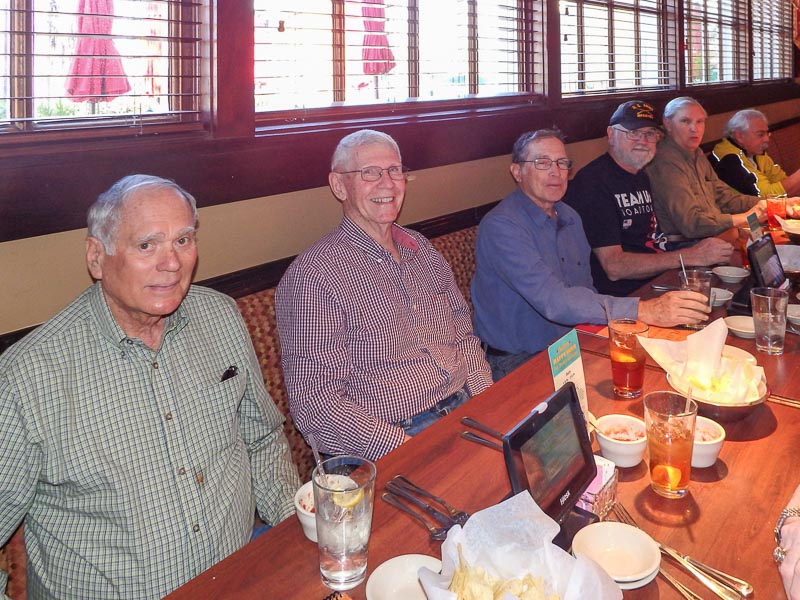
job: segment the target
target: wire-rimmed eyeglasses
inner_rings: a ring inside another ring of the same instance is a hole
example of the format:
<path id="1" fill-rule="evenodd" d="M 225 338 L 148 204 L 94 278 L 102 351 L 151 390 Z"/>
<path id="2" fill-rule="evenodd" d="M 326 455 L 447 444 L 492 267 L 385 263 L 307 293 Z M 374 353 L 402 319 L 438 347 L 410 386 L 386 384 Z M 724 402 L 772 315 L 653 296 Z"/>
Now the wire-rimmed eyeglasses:
<path id="1" fill-rule="evenodd" d="M 368 166 L 358 170 L 339 172 L 341 174 L 345 174 L 360 173 L 361 179 L 368 182 L 375 182 L 380 180 L 384 172 L 387 172 L 391 179 L 397 181 L 402 181 L 408 177 L 409 170 L 406 166 L 394 165 L 387 168 L 383 168 L 376 166 Z"/>
<path id="2" fill-rule="evenodd" d="M 519 163 L 532 163 L 535 169 L 540 170 L 547 170 L 551 169 L 552 165 L 556 164 L 559 169 L 564 170 L 569 170 L 573 164 L 572 160 L 565 158 L 555 160 L 548 158 L 541 157 L 530 160 L 520 160 Z"/>
<path id="3" fill-rule="evenodd" d="M 627 130 L 621 127 L 612 127 L 617 131 L 624 133 L 628 140 L 637 142 L 643 139 L 647 142 L 657 142 L 661 139 L 662 135 L 660 131 L 653 129 L 644 130 L 640 129 L 636 130 Z"/>

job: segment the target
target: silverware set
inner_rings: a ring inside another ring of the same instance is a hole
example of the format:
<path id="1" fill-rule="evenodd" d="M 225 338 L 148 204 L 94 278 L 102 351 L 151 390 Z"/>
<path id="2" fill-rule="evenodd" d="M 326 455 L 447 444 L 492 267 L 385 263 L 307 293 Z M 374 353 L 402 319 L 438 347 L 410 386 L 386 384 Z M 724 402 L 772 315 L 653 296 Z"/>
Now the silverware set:
<path id="1" fill-rule="evenodd" d="M 726 600 L 737 600 L 750 597 L 753 593 L 753 586 L 745 581 L 718 570 L 679 552 L 673 548 L 656 541 L 662 554 L 670 558 L 679 564 L 689 573 L 702 583 L 717 596 Z M 682 594 L 684 598 L 691 600 L 702 600 L 702 597 L 691 591 L 663 570 L 659 568 L 659 573 Z M 641 529 L 632 516 L 619 502 L 615 502 L 611 510 L 616 520 Z"/>
<path id="2" fill-rule="evenodd" d="M 470 514 L 454 507 L 441 498 L 415 484 L 403 475 L 397 475 L 391 480 L 387 482 L 385 487 L 387 491 L 382 495 L 382 499 L 396 508 L 408 514 L 421 523 L 427 528 L 430 538 L 434 540 L 444 540 L 450 528 L 454 525 L 458 524 L 463 526 L 469 518 Z M 426 499 L 435 502 L 438 507 L 428 503 Z M 425 516 L 432 518 L 433 522 Z"/>

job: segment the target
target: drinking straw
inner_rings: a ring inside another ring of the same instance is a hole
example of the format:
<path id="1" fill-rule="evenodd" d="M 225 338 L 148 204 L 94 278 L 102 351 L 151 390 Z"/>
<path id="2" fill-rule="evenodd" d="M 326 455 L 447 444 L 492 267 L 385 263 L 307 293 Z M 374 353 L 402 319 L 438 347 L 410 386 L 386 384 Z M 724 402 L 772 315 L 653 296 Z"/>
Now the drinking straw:
<path id="1" fill-rule="evenodd" d="M 691 387 L 689 387 L 687 391 L 687 393 L 685 407 L 684 413 L 688 413 L 690 409 L 690 403 L 692 399 L 692 391 L 693 391 Z"/>
<path id="2" fill-rule="evenodd" d="M 321 457 L 317 447 L 314 434 L 309 435 L 309 443 L 312 449 L 313 455 L 314 455 L 318 470 L 322 477 L 322 482 L 325 487 L 329 487 L 327 475 L 323 467 Z"/>
<path id="3" fill-rule="evenodd" d="M 679 253 L 679 258 L 684 278 L 684 281 L 686 281 L 686 271 L 684 263 L 682 256 L 683 255 Z"/>

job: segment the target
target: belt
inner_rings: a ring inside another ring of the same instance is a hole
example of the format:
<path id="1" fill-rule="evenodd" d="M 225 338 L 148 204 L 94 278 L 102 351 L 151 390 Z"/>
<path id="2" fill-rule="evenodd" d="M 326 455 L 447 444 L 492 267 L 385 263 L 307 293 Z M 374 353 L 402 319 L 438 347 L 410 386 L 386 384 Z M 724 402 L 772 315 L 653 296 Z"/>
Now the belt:
<path id="1" fill-rule="evenodd" d="M 490 356 L 501 357 L 509 356 L 515 353 L 500 350 L 492 347 L 487 344 L 483 345 L 486 355 Z"/>

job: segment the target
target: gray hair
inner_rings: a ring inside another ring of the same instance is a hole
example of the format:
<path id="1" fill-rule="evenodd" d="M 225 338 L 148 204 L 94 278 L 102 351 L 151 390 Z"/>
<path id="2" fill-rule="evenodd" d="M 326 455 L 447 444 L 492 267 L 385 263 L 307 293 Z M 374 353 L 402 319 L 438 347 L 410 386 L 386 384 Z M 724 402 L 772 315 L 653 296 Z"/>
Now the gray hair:
<path id="1" fill-rule="evenodd" d="M 705 116 L 707 116 L 707 112 L 698 101 L 691 97 L 685 96 L 681 97 L 678 97 L 668 102 L 664 109 L 663 114 L 663 119 L 672 119 L 676 113 L 688 106 L 697 106 L 702 110 Z"/>
<path id="2" fill-rule="evenodd" d="M 171 189 L 180 195 L 190 206 L 195 226 L 197 225 L 198 216 L 195 198 L 173 181 L 152 175 L 140 174 L 127 176 L 117 181 L 106 191 L 101 193 L 89 209 L 87 218 L 88 228 L 88 235 L 97 239 L 101 242 L 107 254 L 114 255 L 116 236 L 122 211 L 126 203 L 134 194 L 147 189 Z"/>
<path id="3" fill-rule="evenodd" d="M 767 122 L 766 116 L 760 111 L 753 109 L 745 109 L 737 112 L 732 116 L 723 128 L 722 135 L 725 138 L 732 138 L 735 132 L 745 132 L 749 130 L 751 120 L 756 119 L 761 119 Z"/>
<path id="4" fill-rule="evenodd" d="M 351 167 L 349 163 L 352 154 L 355 149 L 363 145 L 383 145 L 389 147 L 397 153 L 398 157 L 401 157 L 399 146 L 393 138 L 385 133 L 369 129 L 364 129 L 349 134 L 340 140 L 333 154 L 331 164 L 331 170 L 336 171 L 342 169 L 347 169 Z"/>
<path id="5" fill-rule="evenodd" d="M 527 159 L 527 146 L 531 143 L 543 139 L 555 138 L 565 144 L 565 139 L 561 131 L 555 127 L 551 129 L 541 129 L 524 133 L 518 138 L 514 144 L 512 152 L 512 163 L 519 163 Z"/>

